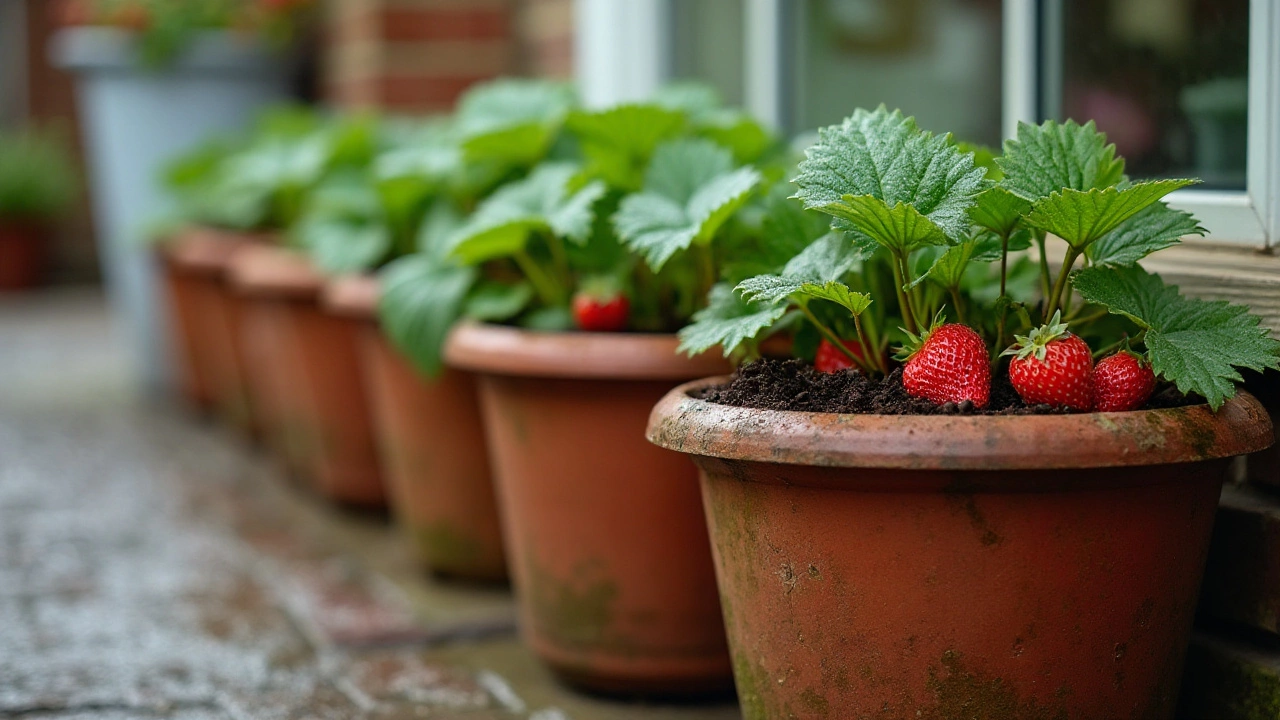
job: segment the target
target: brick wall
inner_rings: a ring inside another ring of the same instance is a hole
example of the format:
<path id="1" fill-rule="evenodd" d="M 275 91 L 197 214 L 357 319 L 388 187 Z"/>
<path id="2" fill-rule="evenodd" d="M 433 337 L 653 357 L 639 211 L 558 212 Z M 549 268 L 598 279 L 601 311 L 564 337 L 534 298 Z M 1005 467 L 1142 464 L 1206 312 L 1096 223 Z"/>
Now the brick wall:
<path id="1" fill-rule="evenodd" d="M 567 77 L 572 73 L 572 0 L 335 0 L 329 6 L 324 72 L 325 97 L 332 105 L 348 108 L 378 108 L 401 113 L 428 113 L 449 110 L 458 96 L 474 83 L 504 75 L 532 75 Z"/>

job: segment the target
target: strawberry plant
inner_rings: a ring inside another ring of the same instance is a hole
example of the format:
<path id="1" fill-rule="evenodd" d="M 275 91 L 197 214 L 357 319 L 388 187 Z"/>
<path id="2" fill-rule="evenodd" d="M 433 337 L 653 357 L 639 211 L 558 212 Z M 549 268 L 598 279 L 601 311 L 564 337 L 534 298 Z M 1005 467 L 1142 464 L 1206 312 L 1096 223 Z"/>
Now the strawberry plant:
<path id="1" fill-rule="evenodd" d="M 891 343 L 902 347 L 902 381 L 908 393 L 940 403 L 970 400 L 977 408 L 985 404 L 992 372 L 1006 376 L 1028 405 L 1046 404 L 1065 409 L 1133 409 L 1150 397 L 1143 371 L 1187 394 L 1202 396 L 1215 410 L 1233 393 L 1242 369 L 1280 368 L 1280 345 L 1245 307 L 1187 297 L 1138 264 L 1145 256 L 1205 231 L 1190 214 L 1170 207 L 1161 198 L 1198 181 L 1191 179 L 1132 180 L 1124 174 L 1124 161 L 1092 123 L 1021 124 L 1000 155 L 977 156 L 949 137 L 919 130 L 913 119 L 883 108 L 857 111 L 842 124 L 822 129 L 793 174 L 795 204 L 807 214 L 826 216 L 830 226 L 803 228 L 794 207 L 779 202 L 768 209 L 774 227 L 791 229 L 765 235 L 767 243 L 796 250 L 757 274 L 713 287 L 707 305 L 680 334 L 684 351 L 695 354 L 717 346 L 748 361 L 759 354 L 759 342 L 772 333 L 789 333 L 795 354 L 811 358 L 820 341 L 824 356 L 840 351 L 855 371 L 881 377 L 896 371 L 880 354 Z M 1130 350 L 1096 370 L 1092 360 L 1123 344 Z M 665 239 L 644 244 L 660 260 Z"/>
<path id="2" fill-rule="evenodd" d="M 440 170 L 438 203 L 449 212 L 432 213 L 416 252 L 390 264 L 383 274 L 382 322 L 389 335 L 424 372 L 438 372 L 441 348 L 448 330 L 461 317 L 546 331 L 675 331 L 704 306 L 729 259 L 762 240 L 763 226 L 746 218 L 748 204 L 761 201 L 758 191 L 766 182 L 760 159 L 774 144 L 767 132 L 740 113 L 720 107 L 714 95 L 694 85 L 664 89 L 653 101 L 591 111 L 577 108 L 563 87 L 544 83 L 501 81 L 474 90 L 447 122 L 455 130 L 451 154 L 438 145 L 408 174 L 421 176 L 429 163 Z M 415 161 L 402 152 L 378 162 L 413 168 Z M 482 188 L 460 200 L 458 187 Z"/>

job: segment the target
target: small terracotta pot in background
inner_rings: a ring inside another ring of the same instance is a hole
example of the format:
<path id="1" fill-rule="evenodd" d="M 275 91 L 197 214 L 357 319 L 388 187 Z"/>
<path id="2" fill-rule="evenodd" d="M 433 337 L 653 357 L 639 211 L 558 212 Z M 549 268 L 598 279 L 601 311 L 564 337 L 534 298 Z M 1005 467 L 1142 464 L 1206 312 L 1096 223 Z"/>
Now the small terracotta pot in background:
<path id="1" fill-rule="evenodd" d="M 253 360 L 263 366 L 257 383 L 268 397 L 276 441 L 291 468 L 303 471 L 323 497 L 346 504 L 378 507 L 385 499 L 357 346 L 359 323 L 323 312 L 318 303 L 326 279 L 305 256 L 288 249 L 273 248 L 237 255 L 237 284 L 248 299 L 246 337 Z"/>
<path id="2" fill-rule="evenodd" d="M 232 427 L 250 436 L 254 433 L 252 403 L 246 375 L 244 349 L 241 339 L 239 302 L 230 289 L 228 276 L 233 256 L 244 247 L 270 241 L 261 235 L 207 228 L 192 227 L 179 232 L 159 248 L 166 285 L 170 294 L 171 320 L 180 357 L 178 362 L 184 393 L 199 406 L 213 409 Z"/>
<path id="3" fill-rule="evenodd" d="M 677 381 L 726 367 L 719 357 L 686 358 L 678 354 L 674 335 L 538 333 L 498 326 L 464 325 L 455 330 L 445 348 L 449 365 L 476 373 L 506 539 L 518 595 L 522 635 L 533 650 L 567 681 L 596 691 L 637 695 L 696 695 L 727 691 L 731 674 L 694 467 L 682 456 L 646 444 L 643 434 L 650 407 Z"/>
<path id="4" fill-rule="evenodd" d="M 696 382 L 674 390 L 654 409 L 648 433 L 652 443 L 693 455 L 699 466 L 738 690 L 746 719 L 839 717 L 916 718 L 1172 718 L 1216 506 L 1231 456 L 1264 448 L 1271 442 L 1271 424 L 1258 402 L 1243 392 L 1214 414 L 1205 406 L 1136 412 L 1009 417 L 851 415 L 763 411 L 712 404 L 690 395 L 721 378 Z"/>
<path id="5" fill-rule="evenodd" d="M 34 221 L 0 219 L 0 291 L 16 291 L 29 289 L 39 285 L 44 275 L 49 239 L 48 229 L 44 224 Z"/>
<path id="6" fill-rule="evenodd" d="M 384 473 L 395 518 L 433 573 L 492 582 L 506 579 L 506 565 L 493 485 L 491 478 L 474 378 L 468 373 L 450 369 L 437 379 L 420 375 L 382 333 L 377 324 L 378 282 L 371 276 L 348 276 L 331 281 L 325 291 L 325 308 L 332 314 L 347 317 L 360 324 L 359 341 L 363 370 Z"/>

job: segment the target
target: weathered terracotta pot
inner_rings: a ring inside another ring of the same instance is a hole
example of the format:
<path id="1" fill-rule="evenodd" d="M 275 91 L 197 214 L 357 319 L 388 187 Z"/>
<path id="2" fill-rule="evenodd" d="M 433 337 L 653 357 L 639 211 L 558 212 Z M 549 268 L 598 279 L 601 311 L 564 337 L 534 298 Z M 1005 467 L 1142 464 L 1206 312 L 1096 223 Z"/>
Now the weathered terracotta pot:
<path id="1" fill-rule="evenodd" d="M 320 297 L 327 279 L 302 255 L 286 250 L 276 250 L 273 254 L 256 256 L 241 283 L 260 306 L 247 337 L 265 362 L 264 391 L 274 396 L 276 433 L 289 463 L 311 479 L 321 496 L 350 505 L 382 506 L 385 499 L 357 342 L 361 323 L 320 310 Z"/>
<path id="2" fill-rule="evenodd" d="M 175 347 L 179 356 L 178 368 L 184 393 L 196 405 L 214 409 L 231 426 L 249 435 L 255 433 L 240 324 L 240 303 L 230 289 L 228 276 L 233 256 L 244 247 L 270 241 L 263 235 L 194 227 L 181 231 L 159 248 L 161 264 L 169 294 Z"/>
<path id="3" fill-rule="evenodd" d="M 0 219 L 0 291 L 13 291 L 29 289 L 39 284 L 44 274 L 48 243 L 48 228 L 40 222 L 22 220 Z"/>
<path id="4" fill-rule="evenodd" d="M 428 568 L 439 574 L 483 581 L 498 581 L 506 579 L 506 563 L 474 378 L 470 373 L 449 369 L 437 379 L 421 376 L 393 346 L 377 325 L 378 281 L 370 276 L 347 276 L 330 281 L 323 300 L 327 311 L 358 323 L 361 360 L 382 465 L 394 515 Z"/>
<path id="5" fill-rule="evenodd" d="M 1243 392 L 1213 415 L 1206 406 L 1151 411 L 1022 417 L 888 416 L 759 411 L 718 405 L 689 397 L 713 379 L 691 383 L 670 392 L 653 410 L 647 437 L 657 445 L 689 454 L 698 462 L 740 700 L 747 718 L 1169 718 L 1172 714 L 1218 497 L 1230 457 L 1270 445 L 1271 424 L 1257 401 Z"/>
<path id="6" fill-rule="evenodd" d="M 725 366 L 718 356 L 689 359 L 677 354 L 674 336 L 572 333 L 536 333 L 498 326 L 464 325 L 455 330 L 445 348 L 449 365 L 476 373 L 509 554 L 518 594 L 522 634 L 534 651 L 567 681 L 598 691 L 641 695 L 700 694 L 728 690 L 730 669 L 694 468 L 683 456 L 649 446 L 642 437 L 649 408 L 677 381 Z"/>
<path id="7" fill-rule="evenodd" d="M 303 255 L 286 249 L 268 248 L 237 254 L 235 282 L 246 299 L 245 342 L 255 368 L 255 394 L 262 394 L 270 432 L 287 465 L 311 480 L 324 497 L 351 505 L 380 506 L 385 500 L 357 346 L 358 322 L 323 312 L 317 303 L 326 280 Z"/>

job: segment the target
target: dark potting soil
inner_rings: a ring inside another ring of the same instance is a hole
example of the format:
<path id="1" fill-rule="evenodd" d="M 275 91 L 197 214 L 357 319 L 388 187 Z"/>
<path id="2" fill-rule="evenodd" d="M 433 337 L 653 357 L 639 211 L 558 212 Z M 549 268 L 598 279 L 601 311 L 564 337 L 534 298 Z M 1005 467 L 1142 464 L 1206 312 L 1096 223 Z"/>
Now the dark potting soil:
<path id="1" fill-rule="evenodd" d="M 882 378 L 869 378 L 853 370 L 825 373 L 815 370 L 811 364 L 798 360 L 765 358 L 739 368 L 729 383 L 704 389 L 699 398 L 720 404 L 759 409 L 816 412 L 904 415 L 959 414 L 1008 415 L 1049 414 L 1068 412 L 1048 405 L 1027 406 L 1017 394 L 1006 375 L 1001 373 L 994 377 L 988 406 L 980 410 L 969 403 L 936 405 L 930 401 L 910 396 L 903 385 L 901 367 Z M 1189 398 L 1171 387 L 1158 388 L 1145 409 L 1178 407 L 1202 402 L 1199 398 Z"/>

